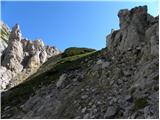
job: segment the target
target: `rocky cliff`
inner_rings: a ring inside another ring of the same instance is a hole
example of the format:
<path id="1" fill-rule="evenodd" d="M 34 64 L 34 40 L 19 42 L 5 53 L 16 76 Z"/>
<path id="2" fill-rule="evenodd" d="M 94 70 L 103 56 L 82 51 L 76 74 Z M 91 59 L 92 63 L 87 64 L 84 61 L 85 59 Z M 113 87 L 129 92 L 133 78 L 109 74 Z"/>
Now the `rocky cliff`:
<path id="1" fill-rule="evenodd" d="M 0 22 L 0 32 L 1 30 L 0 39 L 0 59 L 2 54 L 2 53 L 4 50 L 4 48 L 5 50 L 8 44 L 9 37 L 10 31 L 8 27 L 1 21 Z"/>
<path id="2" fill-rule="evenodd" d="M 1 33 L 2 31 L 1 39 L 1 43 L 0 41 L 1 48 L 0 52 L 1 56 L 0 55 L 1 61 L 0 72 L 1 88 L 2 90 L 6 88 L 8 85 L 8 88 L 12 87 L 20 83 L 32 74 L 49 58 L 56 55 L 60 54 L 60 51 L 54 47 L 45 46 L 42 40 L 34 40 L 36 41 L 27 40 L 24 38 L 22 38 L 22 35 L 18 24 L 17 24 L 13 27 L 11 31 L 9 29 L 3 22 L 1 28 Z M 17 80 L 19 79 L 20 76 L 21 78 L 21 80 Z"/>
<path id="3" fill-rule="evenodd" d="M 158 87 L 159 79 L 159 64 L 158 60 L 159 38 L 159 18 L 151 16 L 147 12 L 147 6 L 140 6 L 129 10 L 125 9 L 119 11 L 118 15 L 120 22 L 120 29 L 113 31 L 107 37 L 107 47 L 99 51 L 66 57 L 56 56 L 58 57 L 52 57 L 40 67 L 36 73 L 28 78 L 27 81 L 7 91 L 2 93 L 2 118 L 78 118 L 89 119 L 98 118 L 122 118 L 120 119 L 129 118 L 159 118 L 159 85 Z"/>

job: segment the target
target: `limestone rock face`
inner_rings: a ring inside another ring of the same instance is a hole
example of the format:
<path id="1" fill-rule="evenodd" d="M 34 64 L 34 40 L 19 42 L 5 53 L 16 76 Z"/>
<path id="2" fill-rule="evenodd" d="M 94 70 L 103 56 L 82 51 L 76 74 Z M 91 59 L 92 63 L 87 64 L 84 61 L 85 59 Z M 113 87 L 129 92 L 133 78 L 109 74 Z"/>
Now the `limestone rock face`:
<path id="1" fill-rule="evenodd" d="M 144 48 L 144 52 L 147 56 L 148 53 L 153 56 L 158 56 L 159 54 L 159 29 L 158 25 L 159 27 L 159 22 L 154 23 L 151 27 L 150 27 L 146 30 L 145 35 L 145 39 L 147 43 L 147 45 L 145 49 Z"/>
<path id="2" fill-rule="evenodd" d="M 18 84 L 18 80 L 16 84 L 15 80 L 17 76 L 17 78 L 23 78 L 19 76 L 22 71 L 23 73 L 24 76 L 30 76 L 33 70 L 35 73 L 35 69 L 38 69 L 43 63 L 47 61 L 47 59 L 53 56 L 60 54 L 62 52 L 56 48 L 48 46 L 45 46 L 42 40 L 38 39 L 34 41 L 32 41 L 22 37 L 22 36 L 19 25 L 17 24 L 13 27 L 11 33 L 8 29 L 3 22 L 2 24 L 1 22 L 2 26 L 1 30 L 3 34 L 2 33 L 0 44 L 0 60 L 2 64 L 3 67 L 1 67 L 2 69 L 0 73 L 1 80 L 2 84 L 1 85 L 2 89 L 5 89 L 8 84 L 15 84 L 17 85 Z M 25 74 L 24 71 L 28 71 L 29 68 L 30 73 L 26 73 L 26 75 L 24 75 Z M 24 77 L 25 79 L 28 77 Z M 12 87 L 15 85 L 11 85 Z M 14 83 L 11 82 L 14 81 Z M 22 81 L 24 80 L 19 80 Z"/>
<path id="3" fill-rule="evenodd" d="M 38 68 L 36 67 L 40 66 L 41 62 L 40 64 L 40 57 L 39 59 L 40 53 L 40 51 L 37 51 L 31 58 L 29 61 L 28 66 L 31 68 Z"/>
<path id="4" fill-rule="evenodd" d="M 46 51 L 44 49 L 40 54 L 40 56 L 39 54 L 41 64 L 45 62 L 46 61 L 48 56 L 47 55 Z"/>
<path id="5" fill-rule="evenodd" d="M 3 53 L 3 51 L 7 48 L 8 44 L 9 37 L 10 31 L 8 27 L 2 22 L 4 21 L 0 21 L 0 32 L 1 30 L 0 39 L 0 66 L 1 64 L 1 57 Z"/>
<path id="6" fill-rule="evenodd" d="M 35 40 L 34 43 L 35 49 L 40 50 L 44 48 L 44 44 L 43 41 L 38 39 L 39 40 Z"/>
<path id="7" fill-rule="evenodd" d="M 47 58 L 49 58 L 54 55 L 58 55 L 60 52 L 61 54 L 60 50 L 59 50 L 55 47 L 54 46 L 52 47 L 46 46 L 45 49 L 47 54 Z"/>
<path id="8" fill-rule="evenodd" d="M 49 58 L 53 56 L 57 55 L 61 53 L 60 50 L 56 49 L 58 48 L 47 46 L 45 46 L 42 40 L 38 39 L 34 41 L 26 40 L 27 39 L 22 39 L 23 48 L 25 53 L 24 56 L 23 62 L 26 67 L 31 67 L 34 64 L 38 64 L 35 66 L 39 67 L 38 66 L 43 63 Z M 33 64 L 32 65 L 31 61 L 35 61 L 34 62 Z M 28 59 L 30 59 L 29 62 L 28 64 Z M 37 63 L 34 63 L 36 62 L 37 60 Z M 40 63 L 39 62 L 40 60 Z"/>
<path id="9" fill-rule="evenodd" d="M 14 73 L 9 70 L 8 70 L 4 67 L 0 66 L 0 78 L 1 90 L 2 90 L 6 88 L 6 84 L 7 86 L 14 75 Z"/>
<path id="10" fill-rule="evenodd" d="M 158 22 L 156 22 L 156 18 L 152 17 L 151 15 L 147 14 L 147 6 L 141 6 L 130 9 L 132 10 L 124 9 L 119 11 L 118 15 L 120 23 L 120 29 L 115 31 L 109 35 L 107 37 L 107 41 L 108 49 L 113 52 L 115 51 L 118 52 L 123 52 L 128 50 L 129 49 L 135 49 L 136 47 L 144 44 L 144 42 L 152 41 L 153 46 L 154 46 L 154 48 L 152 47 L 152 51 L 154 51 L 153 49 L 156 49 L 155 42 L 154 43 L 153 41 L 155 41 L 156 37 L 152 38 L 153 39 L 147 37 L 149 36 L 153 36 L 151 35 L 152 33 L 156 34 L 155 30 L 156 32 L 158 29 Z M 156 36 L 158 35 L 154 35 Z M 151 40 L 148 40 L 149 39 Z"/>
<path id="11" fill-rule="evenodd" d="M 23 47 L 21 43 L 21 35 L 20 30 L 18 25 L 16 24 L 13 28 L 10 35 L 9 40 L 8 46 L 4 52 L 4 58 L 2 62 L 2 65 L 9 69 L 10 70 L 14 72 L 21 72 L 23 68 L 23 66 L 21 64 L 23 57 Z"/>

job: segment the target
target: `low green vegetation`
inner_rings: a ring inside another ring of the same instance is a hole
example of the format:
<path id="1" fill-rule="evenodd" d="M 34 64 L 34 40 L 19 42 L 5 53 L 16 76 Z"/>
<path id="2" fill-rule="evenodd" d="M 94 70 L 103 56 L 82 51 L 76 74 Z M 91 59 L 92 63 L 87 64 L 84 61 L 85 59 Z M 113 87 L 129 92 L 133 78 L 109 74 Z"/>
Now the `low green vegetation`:
<path id="1" fill-rule="evenodd" d="M 9 35 L 10 33 L 5 30 L 4 28 L 0 28 L 0 40 L 4 40 L 7 44 L 8 43 Z"/>
<path id="2" fill-rule="evenodd" d="M 97 51 L 93 51 L 89 52 L 82 54 L 75 55 L 66 57 L 59 61 L 59 63 L 70 62 L 84 57 L 92 54 L 96 52 Z"/>
<path id="3" fill-rule="evenodd" d="M 158 75 L 153 78 L 155 80 L 159 80 L 159 75 Z"/>
<path id="4" fill-rule="evenodd" d="M 143 108 L 148 105 L 147 98 L 143 97 L 145 98 L 137 98 L 134 103 L 133 111 L 135 111 Z"/>
<path id="5" fill-rule="evenodd" d="M 67 71 L 72 70 L 83 67 L 80 63 L 80 62 L 89 57 L 95 56 L 97 53 L 96 51 L 92 51 L 87 53 L 73 56 L 62 58 L 63 59 L 57 58 L 59 59 L 57 63 L 53 64 L 52 64 L 51 60 L 54 60 L 50 58 L 50 63 L 43 64 L 51 67 L 50 68 L 50 69 L 41 73 L 41 74 L 33 75 L 24 82 L 16 87 L 13 88 L 6 93 L 10 94 L 1 93 L 3 94 L 1 95 L 5 97 L 2 97 L 2 108 L 3 110 L 3 106 L 14 106 L 18 104 L 22 103 L 30 97 L 30 96 L 35 94 L 36 89 L 40 88 L 41 87 L 49 84 L 52 83 L 54 84 L 61 74 Z M 43 72 L 43 67 L 41 68 Z M 50 64 L 52 65 L 49 65 Z"/>
<path id="6" fill-rule="evenodd" d="M 63 56 L 63 57 L 67 57 L 77 55 L 83 54 L 91 52 L 96 51 L 95 49 L 85 48 L 69 47 L 71 48 L 68 48 L 64 51 Z"/>

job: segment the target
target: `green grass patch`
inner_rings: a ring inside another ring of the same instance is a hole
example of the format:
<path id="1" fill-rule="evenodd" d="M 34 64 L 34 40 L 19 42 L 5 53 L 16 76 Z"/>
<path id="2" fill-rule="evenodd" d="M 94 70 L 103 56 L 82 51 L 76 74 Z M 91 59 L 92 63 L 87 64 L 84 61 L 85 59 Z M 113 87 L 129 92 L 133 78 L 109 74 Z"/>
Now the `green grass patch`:
<path id="1" fill-rule="evenodd" d="M 84 57 L 92 54 L 96 52 L 97 51 L 91 51 L 93 52 L 88 52 L 83 54 L 71 56 L 63 58 L 60 62 L 59 60 L 59 63 L 70 62 Z"/>
<path id="2" fill-rule="evenodd" d="M 63 53 L 63 57 L 67 57 L 72 56 L 83 54 L 90 52 L 97 51 L 95 49 L 87 48 L 81 48 L 73 47 L 69 47 L 71 48 L 67 48 Z"/>
<path id="3" fill-rule="evenodd" d="M 158 75 L 153 78 L 155 80 L 159 80 L 159 75 Z"/>
<path id="4" fill-rule="evenodd" d="M 135 111 L 143 108 L 147 106 L 148 105 L 147 98 L 145 97 L 143 98 L 137 98 L 134 103 L 133 111 Z"/>

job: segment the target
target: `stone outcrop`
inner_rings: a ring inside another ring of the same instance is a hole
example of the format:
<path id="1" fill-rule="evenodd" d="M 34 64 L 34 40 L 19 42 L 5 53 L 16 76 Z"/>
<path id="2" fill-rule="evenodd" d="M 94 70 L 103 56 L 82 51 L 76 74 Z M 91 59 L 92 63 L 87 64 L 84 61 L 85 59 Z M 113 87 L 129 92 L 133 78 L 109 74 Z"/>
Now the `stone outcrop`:
<path id="1" fill-rule="evenodd" d="M 15 74 L 9 70 L 5 67 L 0 66 L 0 78 L 1 82 L 0 80 L 1 85 L 1 89 L 7 88 L 6 87 L 6 85 L 8 85 L 10 81 Z"/>
<path id="2" fill-rule="evenodd" d="M 21 43 L 21 33 L 18 25 L 16 24 L 13 28 L 9 37 L 9 41 L 8 46 L 4 52 L 4 59 L 2 61 L 2 65 L 8 69 L 14 72 L 14 71 L 17 72 L 21 72 L 23 68 L 23 66 L 21 64 L 23 57 L 23 47 Z"/>
<path id="3" fill-rule="evenodd" d="M 24 69 L 30 69 L 31 73 L 33 69 L 37 69 L 49 58 L 56 55 L 60 54 L 60 52 L 57 48 L 53 47 L 45 46 L 42 40 L 38 39 L 34 41 L 28 40 L 24 38 L 22 38 L 22 36 L 19 25 L 17 23 L 12 29 L 12 31 L 4 35 L 7 36 L 6 39 L 8 38 L 7 43 L 6 42 L 4 46 L 4 40 L 0 42 L 1 46 L 3 46 L 0 51 L 1 56 L 0 54 L 2 64 L 1 68 L 2 68 L 0 75 L 2 85 L 1 83 L 2 90 L 3 89 L 5 89 L 7 85 L 11 82 L 14 77 L 18 77 L 16 75 L 23 71 L 28 71 Z M 8 28 L 4 27 L 4 23 L 1 30 L 5 31 L 9 31 Z M 14 81 L 14 85 L 15 83 L 17 81 Z M 18 85 L 18 80 L 17 83 Z"/>
<path id="4" fill-rule="evenodd" d="M 158 17 L 157 17 L 156 19 L 155 17 L 154 23 L 151 24 L 154 24 L 150 26 L 145 32 L 145 39 L 144 37 L 146 44 L 147 42 L 147 45 L 143 51 L 144 51 L 145 55 L 149 54 L 153 56 L 158 56 L 159 54 L 159 22 L 156 20 L 160 18 Z"/>
<path id="5" fill-rule="evenodd" d="M 9 37 L 10 31 L 8 27 L 2 22 L 4 21 L 0 21 L 0 32 L 1 30 L 0 39 L 0 66 L 1 64 L 1 57 L 3 53 L 3 51 L 7 48 L 8 44 Z"/>
<path id="6" fill-rule="evenodd" d="M 111 34 L 107 38 L 107 44 L 106 48 L 75 60 L 75 56 L 69 57 L 49 59 L 46 63 L 42 65 L 40 71 L 39 71 L 25 83 L 18 86 L 8 91 L 2 93 L 2 118 L 20 118 L 55 119 L 59 118 L 82 119 L 115 119 L 159 119 L 159 68 L 158 43 L 159 34 L 158 29 L 159 21 L 159 17 L 153 17 L 147 13 L 147 6 L 140 6 L 129 10 L 125 9 L 119 11 L 118 15 L 120 20 L 120 30 L 113 30 Z"/>
<path id="7" fill-rule="evenodd" d="M 156 18 L 152 17 L 151 15 L 147 14 L 147 6 L 142 6 L 131 9 L 132 10 L 124 9 L 119 11 L 118 15 L 120 22 L 120 29 L 115 31 L 111 34 L 107 36 L 107 46 L 109 50 L 109 51 L 114 52 L 114 51 L 119 52 L 124 52 L 130 49 L 135 49 L 136 47 L 140 47 L 150 41 L 151 42 L 153 42 L 149 44 L 156 44 L 158 43 L 153 41 L 157 41 L 157 36 L 158 24 Z M 157 48 L 156 45 L 154 45 L 154 48 L 152 46 L 152 52 L 155 47 L 156 48 Z M 152 38 L 149 38 L 150 37 Z M 150 40 L 151 39 L 153 40 Z"/>

